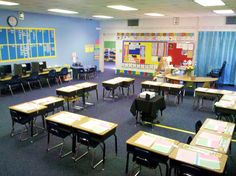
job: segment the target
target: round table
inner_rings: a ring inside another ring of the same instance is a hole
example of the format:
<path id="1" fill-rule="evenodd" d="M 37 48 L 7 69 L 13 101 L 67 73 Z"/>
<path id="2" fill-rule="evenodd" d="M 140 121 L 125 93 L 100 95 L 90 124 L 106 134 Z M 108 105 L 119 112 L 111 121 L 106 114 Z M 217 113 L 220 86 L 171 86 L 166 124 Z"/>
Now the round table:
<path id="1" fill-rule="evenodd" d="M 171 80 L 181 81 L 186 82 L 192 82 L 196 84 L 199 83 L 204 83 L 203 87 L 210 87 L 210 83 L 213 82 L 217 81 L 218 79 L 219 78 L 203 77 L 195 77 L 184 75 L 174 75 L 176 76 L 169 74 L 168 74 L 164 76 L 166 77 L 164 78 Z"/>

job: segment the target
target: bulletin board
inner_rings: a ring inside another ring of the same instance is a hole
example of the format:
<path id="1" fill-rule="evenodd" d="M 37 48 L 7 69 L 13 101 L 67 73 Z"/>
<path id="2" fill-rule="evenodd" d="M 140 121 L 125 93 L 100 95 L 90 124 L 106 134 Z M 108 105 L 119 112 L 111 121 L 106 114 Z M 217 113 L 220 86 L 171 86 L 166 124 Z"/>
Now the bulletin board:
<path id="1" fill-rule="evenodd" d="M 19 27 L 15 28 L 5 27 L 0 27 L 0 62 L 12 62 L 20 60 L 40 59 L 51 58 L 55 58 L 56 56 L 56 37 L 55 28 L 23 28 Z"/>
<path id="2" fill-rule="evenodd" d="M 158 65 L 158 58 L 165 56 L 168 56 L 168 42 L 148 41 L 123 41 L 123 62 L 126 63 L 146 64 Z"/>

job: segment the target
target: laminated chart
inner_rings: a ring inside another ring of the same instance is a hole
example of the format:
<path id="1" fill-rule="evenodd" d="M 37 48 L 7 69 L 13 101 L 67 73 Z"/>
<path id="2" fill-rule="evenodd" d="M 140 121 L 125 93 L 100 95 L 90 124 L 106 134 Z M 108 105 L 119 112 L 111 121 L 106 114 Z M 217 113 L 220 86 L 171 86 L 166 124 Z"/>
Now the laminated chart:
<path id="1" fill-rule="evenodd" d="M 22 60 L 38 59 L 55 58 L 56 56 L 56 36 L 55 29 L 53 28 L 24 28 L 19 27 L 15 28 L 5 27 L 0 27 L 0 62 L 8 62 Z"/>

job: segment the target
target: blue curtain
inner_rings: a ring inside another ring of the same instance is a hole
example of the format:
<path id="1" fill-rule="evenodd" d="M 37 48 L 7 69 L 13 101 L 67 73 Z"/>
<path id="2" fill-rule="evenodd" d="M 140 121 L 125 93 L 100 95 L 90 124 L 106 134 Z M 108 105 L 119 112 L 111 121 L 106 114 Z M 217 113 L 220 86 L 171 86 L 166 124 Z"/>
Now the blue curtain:
<path id="1" fill-rule="evenodd" d="M 236 85 L 236 32 L 235 32 L 213 31 L 215 32 L 199 32 L 198 39 L 198 43 L 196 57 L 196 74 L 199 76 L 204 76 L 208 73 L 213 69 L 221 68 L 223 62 L 226 61 L 226 66 L 224 72 L 220 81 L 221 82 L 225 84 L 232 84 Z"/>

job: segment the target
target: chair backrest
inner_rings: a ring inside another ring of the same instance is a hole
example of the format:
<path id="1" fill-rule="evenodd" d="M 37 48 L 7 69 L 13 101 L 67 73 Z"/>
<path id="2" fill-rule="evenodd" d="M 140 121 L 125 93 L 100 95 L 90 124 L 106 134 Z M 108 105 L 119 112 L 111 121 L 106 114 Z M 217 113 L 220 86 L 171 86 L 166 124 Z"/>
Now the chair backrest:
<path id="1" fill-rule="evenodd" d="M 195 132 L 197 133 L 200 129 L 202 125 L 202 122 L 200 120 L 196 122 L 195 125 Z"/>
<path id="2" fill-rule="evenodd" d="M 78 73 L 85 73 L 85 72 L 84 68 L 79 68 L 78 71 Z"/>
<path id="3" fill-rule="evenodd" d="M 95 148 L 95 147 L 99 145 L 99 142 L 92 139 L 91 135 L 88 133 L 84 131 L 78 130 L 77 131 L 77 141 L 82 144 L 88 146 Z"/>
<path id="4" fill-rule="evenodd" d="M 60 72 L 61 75 L 67 75 L 68 73 L 68 68 L 67 67 L 63 67 Z"/>
<path id="5" fill-rule="evenodd" d="M 226 65 L 226 61 L 224 61 L 221 68 L 220 67 L 219 76 L 220 78 L 224 70 Z"/>
<path id="6" fill-rule="evenodd" d="M 32 72 L 29 79 L 31 80 L 35 80 L 39 79 L 39 73 L 37 72 Z"/>
<path id="7" fill-rule="evenodd" d="M 48 132 L 52 134 L 61 138 L 64 138 L 70 135 L 71 133 L 70 131 L 66 129 L 61 125 L 50 121 L 46 121 L 47 123 L 47 128 Z"/>
<path id="8" fill-rule="evenodd" d="M 193 138 L 191 137 L 193 136 L 189 136 L 186 143 L 189 144 L 190 144 Z"/>
<path id="9" fill-rule="evenodd" d="M 19 120 L 19 116 L 17 112 L 13 110 L 10 110 L 10 113 L 11 117 L 14 121 L 18 121 Z"/>
<path id="10" fill-rule="evenodd" d="M 21 77 L 18 75 L 13 75 L 10 81 L 9 80 L 9 84 L 17 84 L 21 82 Z"/>
<path id="11" fill-rule="evenodd" d="M 203 176 L 204 174 L 199 168 L 186 164 L 180 164 L 179 169 L 179 174 L 177 175 L 182 176 Z"/>
<path id="12" fill-rule="evenodd" d="M 141 150 L 143 149 L 137 148 L 135 147 L 133 151 L 133 161 L 134 161 L 138 164 L 142 165 L 149 168 L 155 168 L 157 167 L 159 163 L 158 161 L 153 159 L 153 157 L 152 157 L 150 152 L 146 150 Z"/>
<path id="13" fill-rule="evenodd" d="M 56 70 L 53 69 L 49 71 L 48 76 L 48 77 L 52 77 L 50 78 L 55 77 L 56 77 Z"/>

